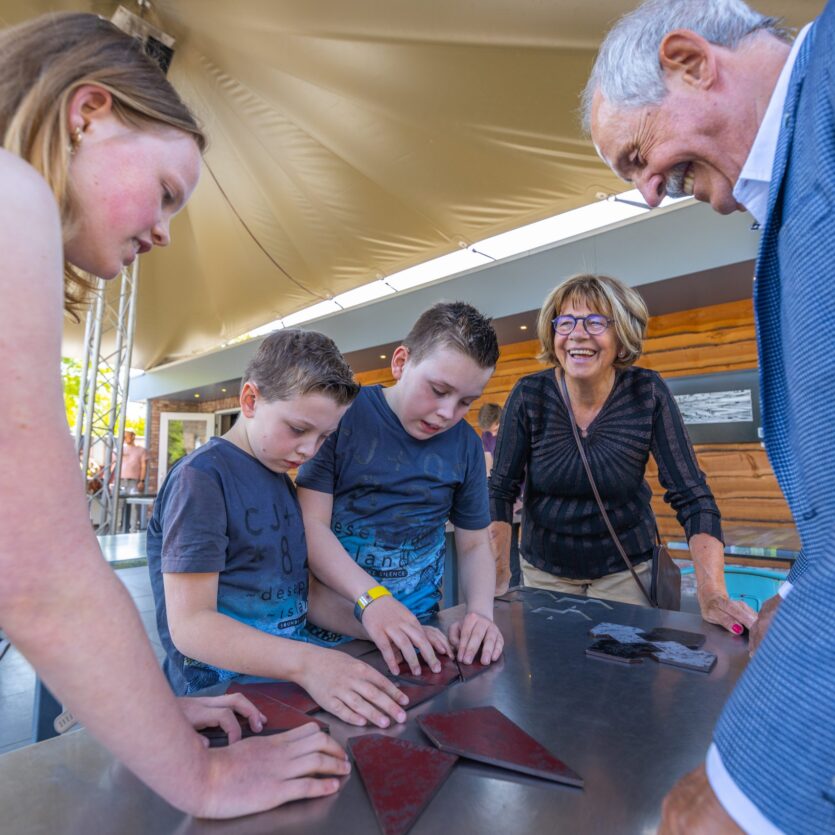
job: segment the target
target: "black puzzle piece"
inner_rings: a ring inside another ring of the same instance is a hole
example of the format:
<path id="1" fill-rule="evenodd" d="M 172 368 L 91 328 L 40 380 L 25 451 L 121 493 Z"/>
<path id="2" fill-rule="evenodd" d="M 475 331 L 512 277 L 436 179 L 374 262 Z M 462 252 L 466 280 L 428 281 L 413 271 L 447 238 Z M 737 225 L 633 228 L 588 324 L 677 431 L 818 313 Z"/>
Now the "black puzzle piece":
<path id="1" fill-rule="evenodd" d="M 643 659 L 651 655 L 655 649 L 653 645 L 646 642 L 624 644 L 614 639 L 608 638 L 603 638 L 592 643 L 586 650 L 586 655 L 590 657 L 627 664 L 635 664 L 642 663 Z"/>
<path id="2" fill-rule="evenodd" d="M 709 673 L 716 664 L 717 658 L 714 654 L 701 650 L 692 650 L 675 642 L 656 642 L 652 645 L 657 649 L 652 656 L 657 662 L 690 670 L 705 673 Z"/>
<path id="3" fill-rule="evenodd" d="M 649 631 L 643 632 L 643 636 L 646 641 L 653 642 L 676 642 L 690 649 L 697 649 L 703 645 L 706 639 L 704 634 L 664 627 L 657 627 Z"/>

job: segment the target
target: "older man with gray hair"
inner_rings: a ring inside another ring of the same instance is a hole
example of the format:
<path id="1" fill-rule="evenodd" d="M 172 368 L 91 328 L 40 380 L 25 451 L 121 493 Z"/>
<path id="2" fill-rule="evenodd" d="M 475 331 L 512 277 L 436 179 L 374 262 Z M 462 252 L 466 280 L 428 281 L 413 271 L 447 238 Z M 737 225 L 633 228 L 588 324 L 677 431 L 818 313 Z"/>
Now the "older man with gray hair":
<path id="1" fill-rule="evenodd" d="M 664 802 L 663 832 L 716 833 L 835 832 L 835 525 L 835 448 L 829 431 L 835 394 L 832 333 L 835 307 L 835 0 L 793 40 L 776 20 L 753 11 L 742 0 L 649 0 L 617 23 L 604 41 L 583 98 L 584 121 L 602 158 L 615 172 L 638 188 L 650 206 L 657 206 L 665 196 L 693 195 L 722 214 L 748 209 L 762 228 L 754 294 L 759 348 L 764 438 L 771 462 L 799 529 L 804 549 L 779 597 L 769 600 L 751 634 L 754 649 L 773 615 L 775 621 L 721 715 L 704 765 L 680 781 Z"/>

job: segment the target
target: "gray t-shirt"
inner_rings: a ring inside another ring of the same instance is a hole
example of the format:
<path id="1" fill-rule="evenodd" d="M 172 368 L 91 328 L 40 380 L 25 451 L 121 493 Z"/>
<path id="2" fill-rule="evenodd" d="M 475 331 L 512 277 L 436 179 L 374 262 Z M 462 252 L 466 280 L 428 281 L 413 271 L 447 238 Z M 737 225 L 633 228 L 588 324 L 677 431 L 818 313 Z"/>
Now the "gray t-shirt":
<path id="1" fill-rule="evenodd" d="M 172 643 L 167 621 L 162 573 L 219 573 L 217 611 L 262 631 L 282 637 L 302 639 L 307 610 L 308 578 L 307 552 L 301 513 L 292 482 L 287 475 L 274 473 L 238 447 L 220 438 L 214 438 L 175 464 L 168 475 L 157 498 L 147 534 L 148 565 L 156 604 L 157 625 L 166 657 L 163 668 L 176 694 L 189 694 L 236 676 L 236 672 L 219 669 L 183 656 Z"/>

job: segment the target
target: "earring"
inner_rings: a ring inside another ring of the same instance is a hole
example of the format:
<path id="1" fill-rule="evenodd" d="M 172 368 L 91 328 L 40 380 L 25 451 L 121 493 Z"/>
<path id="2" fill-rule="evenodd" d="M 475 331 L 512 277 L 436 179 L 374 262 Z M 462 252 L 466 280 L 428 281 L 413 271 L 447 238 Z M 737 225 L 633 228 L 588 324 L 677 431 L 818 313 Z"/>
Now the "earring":
<path id="1" fill-rule="evenodd" d="M 69 154 L 74 155 L 78 147 L 81 143 L 83 138 L 83 130 L 79 125 L 72 131 L 69 148 Z"/>
<path id="2" fill-rule="evenodd" d="M 626 350 L 621 349 L 618 354 L 618 358 L 622 360 L 626 358 L 627 354 Z"/>

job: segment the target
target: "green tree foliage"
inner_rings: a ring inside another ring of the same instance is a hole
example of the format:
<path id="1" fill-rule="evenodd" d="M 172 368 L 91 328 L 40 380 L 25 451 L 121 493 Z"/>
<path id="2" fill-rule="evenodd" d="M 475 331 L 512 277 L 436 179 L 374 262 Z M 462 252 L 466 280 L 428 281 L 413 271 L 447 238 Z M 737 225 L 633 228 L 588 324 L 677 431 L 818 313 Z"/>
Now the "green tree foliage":
<path id="1" fill-rule="evenodd" d="M 169 470 L 174 463 L 187 454 L 185 443 L 184 423 L 180 420 L 171 420 L 168 425 L 168 457 L 167 465 Z"/>
<path id="2" fill-rule="evenodd" d="M 82 366 L 77 360 L 62 356 L 61 363 L 61 372 L 66 416 L 70 431 L 75 431 L 78 415 L 78 399 L 80 390 Z M 103 414 L 110 406 L 112 387 L 106 383 L 100 383 L 96 392 L 96 411 Z M 133 430 L 140 437 L 145 437 L 145 416 L 133 419 L 128 417 L 125 428 Z"/>

